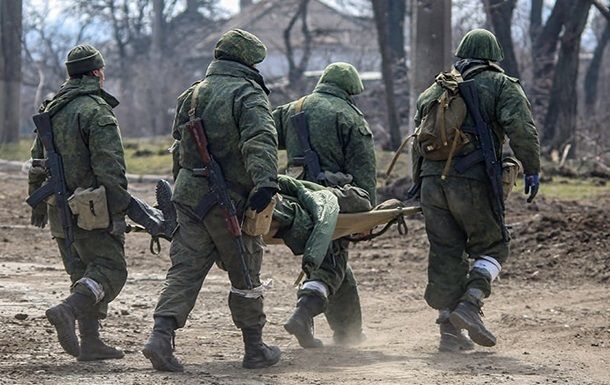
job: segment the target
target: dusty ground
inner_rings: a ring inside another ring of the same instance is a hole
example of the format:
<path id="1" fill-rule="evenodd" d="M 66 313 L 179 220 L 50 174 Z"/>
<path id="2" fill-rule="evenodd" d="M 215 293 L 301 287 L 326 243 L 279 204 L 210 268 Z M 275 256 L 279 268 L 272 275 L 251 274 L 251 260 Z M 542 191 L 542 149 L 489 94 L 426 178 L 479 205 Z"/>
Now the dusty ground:
<path id="1" fill-rule="evenodd" d="M 126 350 L 125 360 L 97 363 L 79 363 L 63 352 L 57 343 L 55 333 L 44 317 L 44 310 L 66 295 L 69 286 L 48 231 L 27 226 L 29 213 L 22 200 L 25 193 L 25 181 L 14 175 L 0 174 L 0 314 L 0 384 L 174 384 L 530 384 L 610 384 L 610 285 L 609 195 L 590 202 L 560 202 L 541 199 L 537 205 L 525 206 L 520 199 L 512 198 L 509 221 L 513 226 L 513 255 L 485 308 L 486 321 L 499 338 L 496 348 L 479 348 L 468 354 L 438 353 L 435 312 L 428 308 L 422 298 L 426 280 L 425 236 L 420 219 L 409 220 L 410 232 L 407 238 L 393 234 L 372 242 L 359 244 L 353 248 L 351 262 L 359 280 L 367 339 L 361 346 L 349 347 L 331 346 L 331 334 L 323 318 L 317 321 L 317 332 L 330 345 L 322 349 L 305 351 L 283 331 L 282 325 L 295 303 L 295 289 L 291 286 L 298 272 L 300 262 L 283 247 L 269 247 L 264 264 L 264 277 L 273 279 L 273 289 L 265 296 L 269 322 L 265 330 L 266 341 L 278 345 L 283 349 L 283 359 L 276 367 L 248 372 L 240 367 L 242 351 L 240 334 L 232 325 L 226 302 L 228 283 L 223 272 L 214 268 L 206 281 L 186 328 L 178 332 L 176 353 L 185 364 L 185 374 L 156 373 L 140 352 L 151 326 L 153 309 L 169 262 L 165 242 L 162 256 L 148 254 L 148 239 L 141 235 L 129 235 L 127 246 L 129 278 L 124 290 L 112 306 L 112 315 L 104 322 L 103 337 Z M 132 185 L 135 194 L 150 198 L 151 185 Z"/>

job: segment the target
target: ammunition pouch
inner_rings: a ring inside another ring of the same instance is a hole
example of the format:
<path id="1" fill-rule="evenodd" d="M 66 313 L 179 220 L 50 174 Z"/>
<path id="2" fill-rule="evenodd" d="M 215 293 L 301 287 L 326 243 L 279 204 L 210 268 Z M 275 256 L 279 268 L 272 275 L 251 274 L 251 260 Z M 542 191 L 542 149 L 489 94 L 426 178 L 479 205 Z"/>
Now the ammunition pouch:
<path id="1" fill-rule="evenodd" d="M 68 200 L 69 208 L 73 215 L 77 216 L 77 226 L 84 230 L 88 230 L 107 229 L 110 224 L 110 219 L 107 202 L 105 186 L 101 186 L 97 188 L 77 188 L 72 196 Z"/>
<path id="2" fill-rule="evenodd" d="M 516 184 L 518 176 L 522 171 L 522 167 L 519 161 L 515 158 L 511 156 L 505 156 L 502 161 L 502 179 L 503 195 L 503 199 L 506 200 Z"/>

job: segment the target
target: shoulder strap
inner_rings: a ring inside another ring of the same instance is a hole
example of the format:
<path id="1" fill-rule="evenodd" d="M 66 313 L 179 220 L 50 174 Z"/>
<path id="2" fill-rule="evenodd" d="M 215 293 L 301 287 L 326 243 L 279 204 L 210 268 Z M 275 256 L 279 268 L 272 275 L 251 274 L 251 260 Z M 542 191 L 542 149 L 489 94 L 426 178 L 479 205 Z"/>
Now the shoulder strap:
<path id="1" fill-rule="evenodd" d="M 199 94 L 203 81 L 201 81 L 195 85 L 195 87 L 191 95 L 191 100 L 190 107 L 188 113 L 190 121 L 191 120 L 195 120 L 196 118 L 196 113 L 197 101 Z"/>
<path id="2" fill-rule="evenodd" d="M 302 96 L 295 104 L 295 114 L 297 114 L 301 112 L 303 107 L 304 102 L 307 97 L 308 96 Z"/>

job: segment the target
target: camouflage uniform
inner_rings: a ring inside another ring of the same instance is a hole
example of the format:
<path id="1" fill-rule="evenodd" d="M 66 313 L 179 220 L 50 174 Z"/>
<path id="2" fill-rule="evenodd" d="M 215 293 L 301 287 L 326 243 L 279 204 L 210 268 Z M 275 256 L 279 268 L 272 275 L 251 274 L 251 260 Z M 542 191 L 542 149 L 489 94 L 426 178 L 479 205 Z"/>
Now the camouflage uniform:
<path id="1" fill-rule="evenodd" d="M 483 298 L 490 295 L 492 282 L 499 272 L 509 253 L 509 243 L 503 239 L 501 226 L 493 211 L 490 197 L 490 186 L 483 161 L 460 173 L 451 167 L 445 181 L 440 177 L 446 162 L 421 159 L 414 145 L 415 163 L 421 167 L 415 170 L 416 178 L 421 180 L 421 201 L 430 245 L 428 275 L 428 283 L 425 294 L 425 299 L 431 307 L 440 310 L 439 323 L 444 322 L 460 303 L 467 302 L 480 309 Z M 474 79 L 479 96 L 481 114 L 492 130 L 498 159 L 502 157 L 502 144 L 506 135 L 510 140 L 510 146 L 516 156 L 522 163 L 526 174 L 537 174 L 540 170 L 538 137 L 532 117 L 529 103 L 517 79 L 507 76 L 495 62 L 502 59 L 502 51 L 493 34 L 484 30 L 473 30 L 465 36 L 456 53 L 460 59 L 454 66 L 461 72 L 479 66 L 464 80 Z M 415 123 L 419 125 L 429 106 L 440 97 L 443 90 L 437 83 L 419 95 Z M 452 158 L 454 165 L 475 149 L 476 138 Z M 490 332 L 482 342 L 488 346 L 496 343 Z M 468 330 L 473 340 L 477 342 L 476 330 Z M 463 125 L 473 125 L 472 118 L 468 115 Z M 467 257 L 476 260 L 471 269 Z"/>
<path id="2" fill-rule="evenodd" d="M 175 187 L 172 199 L 177 207 L 179 227 L 171 241 L 170 256 L 172 262 L 154 314 L 156 325 L 143 352 L 157 370 L 180 371 L 182 367 L 172 354 L 169 339 L 174 329 L 183 327 L 193 307 L 207 273 L 215 262 L 228 272 L 231 283 L 229 305 L 235 325 L 243 331 L 246 348 L 245 367 L 269 366 L 279 360 L 279 349 L 265 346 L 260 338 L 266 319 L 263 309 L 263 291 L 259 277 L 263 251 L 260 237 L 243 236 L 247 251 L 245 256 L 254 288 L 247 289 L 233 238 L 228 232 L 221 208 L 216 204 L 200 222 L 193 210 L 209 191 L 208 178 L 194 175 L 193 169 L 204 167 L 194 141 L 185 125 L 188 121 L 193 90 L 199 85 L 195 114 L 202 119 L 209 144 L 208 149 L 222 169 L 239 217 L 243 218 L 249 193 L 268 189 L 277 191 L 277 138 L 267 96 L 268 91 L 261 76 L 254 66 L 265 58 L 266 48 L 255 35 L 239 30 L 232 30 L 223 35 L 216 46 L 215 59 L 208 68 L 205 78 L 188 89 L 179 98 L 173 133 L 178 149 Z M 260 361 L 252 363 L 250 359 L 258 354 Z"/>
<path id="3" fill-rule="evenodd" d="M 279 146 L 287 150 L 289 169 L 300 169 L 295 159 L 303 155 L 303 151 L 292 123 L 290 117 L 296 113 L 297 105 L 301 104 L 301 110 L 306 114 L 309 127 L 311 147 L 318 154 L 321 169 L 326 172 L 347 174 L 354 186 L 364 189 L 370 198 L 371 205 L 375 204 L 376 191 L 375 158 L 372 134 L 362 113 L 356 106 L 351 96 L 362 92 L 363 86 L 356 69 L 348 63 L 333 63 L 326 68 L 313 93 L 300 100 L 278 107 L 273 113 L 278 133 Z M 346 342 L 350 339 L 359 339 L 361 335 L 361 311 L 356 282 L 352 271 L 348 264 L 348 240 L 341 239 L 333 242 L 329 251 L 321 266 L 308 274 L 308 278 L 298 293 L 299 302 L 303 297 L 316 296 L 322 300 L 310 313 L 315 313 L 323 309 L 338 342 Z M 304 173 L 298 172 L 293 174 L 303 179 Z"/>
<path id="4" fill-rule="evenodd" d="M 46 111 L 51 115 L 55 147 L 62 157 L 68 191 L 72 193 L 78 187 L 86 188 L 104 186 L 106 190 L 108 206 L 114 227 L 123 228 L 125 212 L 132 197 L 128 194 L 122 143 L 117 121 L 112 110 L 119 102 L 100 87 L 100 78 L 89 75 L 88 71 L 101 68 L 105 65 L 100 53 L 93 47 L 85 45 L 74 48 L 68 56 L 68 71 L 71 78 L 65 82 L 54 97 L 42 105 L 41 112 Z M 111 357 L 95 357 L 89 354 L 87 331 L 97 336 L 97 318 L 105 318 L 108 304 L 118 295 L 125 283 L 127 275 L 124 253 L 124 236 L 119 230 L 110 233 L 108 229 L 88 231 L 76 227 L 75 232 L 75 241 L 72 247 L 73 262 L 68 260 L 59 211 L 54 205 L 48 205 L 48 216 L 52 235 L 56 239 L 66 269 L 72 282 L 72 295 L 59 305 L 46 311 L 50 321 L 56 326 L 63 348 L 81 360 L 123 357 L 116 351 L 110 353 Z M 29 175 L 29 192 L 31 193 L 43 184 L 46 176 L 32 169 Z M 31 150 L 32 159 L 44 158 L 44 151 L 41 141 L 37 136 Z M 43 215 L 46 204 L 42 202 L 33 212 L 33 224 L 44 226 L 44 218 L 36 220 L 36 215 Z M 74 318 L 78 319 L 83 339 L 80 352 L 74 331 Z M 59 322 L 56 316 L 58 312 L 67 316 L 67 322 Z M 102 342 L 96 339 L 95 344 Z"/>

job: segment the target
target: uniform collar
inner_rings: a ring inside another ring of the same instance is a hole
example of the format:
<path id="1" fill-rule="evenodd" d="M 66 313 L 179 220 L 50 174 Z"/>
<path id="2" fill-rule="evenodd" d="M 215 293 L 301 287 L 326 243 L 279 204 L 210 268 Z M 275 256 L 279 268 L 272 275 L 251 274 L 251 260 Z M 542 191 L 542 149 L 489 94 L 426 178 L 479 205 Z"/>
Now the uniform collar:
<path id="1" fill-rule="evenodd" d="M 351 103 L 353 103 L 351 96 L 347 92 L 341 88 L 333 84 L 329 83 L 322 83 L 315 86 L 314 92 L 319 93 L 323 93 L 331 95 L 345 100 Z"/>
<path id="2" fill-rule="evenodd" d="M 69 79 L 63 83 L 58 92 L 50 101 L 45 101 L 42 107 L 53 114 L 77 97 L 84 95 L 96 95 L 100 97 L 114 109 L 120 103 L 115 97 L 100 87 L 98 77 L 84 76 L 81 78 Z"/>
<path id="3" fill-rule="evenodd" d="M 263 77 L 257 69 L 243 64 L 239 62 L 223 59 L 215 59 L 208 67 L 205 77 L 217 75 L 229 76 L 248 79 L 254 81 L 259 84 L 266 94 L 270 93 L 269 89 L 265 85 Z"/>

